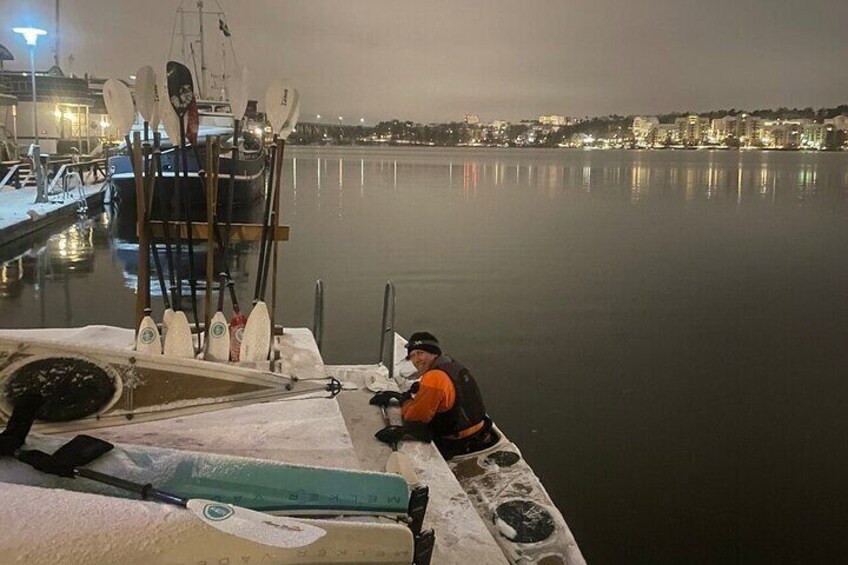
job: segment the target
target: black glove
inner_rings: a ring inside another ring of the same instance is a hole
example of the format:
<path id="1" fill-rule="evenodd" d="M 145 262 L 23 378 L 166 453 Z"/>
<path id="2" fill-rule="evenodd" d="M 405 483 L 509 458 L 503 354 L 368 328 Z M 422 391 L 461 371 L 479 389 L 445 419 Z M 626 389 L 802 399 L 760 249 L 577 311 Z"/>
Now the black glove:
<path id="1" fill-rule="evenodd" d="M 387 407 L 392 400 L 396 400 L 401 404 L 405 399 L 404 395 L 398 392 L 390 391 L 384 391 L 376 394 L 370 399 L 369 404 L 379 406 Z"/>
<path id="2" fill-rule="evenodd" d="M 411 422 L 401 426 L 387 426 L 376 433 L 375 438 L 384 443 L 392 445 L 397 444 L 400 440 L 408 441 L 431 442 L 432 436 L 428 424 Z"/>
<path id="3" fill-rule="evenodd" d="M 380 430 L 375 434 L 375 438 L 384 443 L 395 446 L 400 441 L 404 434 L 403 426 L 394 426 L 390 425 Z"/>

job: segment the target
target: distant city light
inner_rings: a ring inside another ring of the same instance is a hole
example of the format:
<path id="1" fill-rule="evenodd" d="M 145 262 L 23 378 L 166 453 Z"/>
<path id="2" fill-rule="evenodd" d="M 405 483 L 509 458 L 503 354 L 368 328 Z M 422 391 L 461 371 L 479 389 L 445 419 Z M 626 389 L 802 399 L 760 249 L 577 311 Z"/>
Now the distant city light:
<path id="1" fill-rule="evenodd" d="M 316 119 L 320 120 L 321 119 L 321 115 L 319 114 L 317 114 L 316 117 Z"/>
<path id="2" fill-rule="evenodd" d="M 129 75 L 129 78 L 132 80 L 136 80 L 136 75 Z"/>
<path id="3" fill-rule="evenodd" d="M 38 37 L 44 35 L 46 35 L 46 31 L 38 28 L 26 27 L 15 27 L 12 31 L 19 34 L 23 35 L 27 45 L 36 46 Z"/>

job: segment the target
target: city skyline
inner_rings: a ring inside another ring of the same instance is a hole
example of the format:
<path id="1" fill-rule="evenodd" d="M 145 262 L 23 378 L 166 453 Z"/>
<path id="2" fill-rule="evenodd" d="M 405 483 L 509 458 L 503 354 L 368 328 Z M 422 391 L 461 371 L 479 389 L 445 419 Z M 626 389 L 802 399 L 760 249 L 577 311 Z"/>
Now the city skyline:
<path id="1" fill-rule="evenodd" d="M 221 0 L 238 58 L 251 69 L 251 97 L 261 100 L 272 77 L 285 76 L 301 91 L 304 121 L 322 114 L 325 120 L 354 124 L 364 117 L 369 124 L 394 117 L 426 123 L 456 120 L 469 111 L 484 120 L 517 121 L 551 113 L 570 116 L 645 115 L 726 108 L 828 107 L 845 103 L 845 82 L 839 71 L 848 40 L 839 27 L 848 15 L 847 3 L 831 0 L 796 3 L 752 0 L 742 3 L 719 0 L 708 3 L 657 0 L 648 3 L 532 1 L 520 4 L 495 1 L 434 2 L 305 0 L 291 1 L 254 0 L 240 5 Z M 156 0 L 142 4 L 96 0 L 77 0 L 61 4 L 61 62 L 66 72 L 126 77 L 144 64 L 162 65 L 168 56 L 177 0 Z M 0 0 L 0 8 L 8 25 L 38 25 L 49 31 L 36 52 L 39 70 L 52 65 L 54 0 Z M 0 40 L 17 58 L 5 68 L 24 68 L 27 54 L 19 38 L 3 27 Z M 220 35 L 215 26 L 207 24 L 208 41 Z M 216 10 L 215 0 L 206 0 L 207 10 Z M 72 70 L 66 62 L 69 54 L 75 56 Z"/>

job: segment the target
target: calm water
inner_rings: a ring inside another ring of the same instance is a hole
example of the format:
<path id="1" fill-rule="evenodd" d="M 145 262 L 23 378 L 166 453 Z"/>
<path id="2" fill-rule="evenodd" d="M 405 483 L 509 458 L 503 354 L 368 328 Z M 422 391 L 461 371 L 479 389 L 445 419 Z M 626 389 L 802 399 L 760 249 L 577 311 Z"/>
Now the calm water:
<path id="1" fill-rule="evenodd" d="M 377 360 L 383 284 L 390 278 L 397 288 L 397 331 L 430 330 L 477 375 L 492 416 L 523 450 L 568 520 L 588 560 L 594 563 L 831 563 L 844 560 L 848 464 L 848 382 L 848 154 L 700 152 L 611 152 L 414 149 L 287 149 L 283 221 L 292 226 L 292 240 L 282 246 L 279 315 L 287 325 L 311 326 L 314 280 L 322 278 L 326 287 L 325 356 L 329 363 L 369 363 Z M 107 211 L 56 235 L 0 252 L 6 263 L 0 278 L 0 324 L 6 327 L 131 324 L 135 265 L 133 245 L 120 239 L 119 212 Z M 244 247 L 233 260 L 242 301 L 249 303 L 256 250 Z"/>

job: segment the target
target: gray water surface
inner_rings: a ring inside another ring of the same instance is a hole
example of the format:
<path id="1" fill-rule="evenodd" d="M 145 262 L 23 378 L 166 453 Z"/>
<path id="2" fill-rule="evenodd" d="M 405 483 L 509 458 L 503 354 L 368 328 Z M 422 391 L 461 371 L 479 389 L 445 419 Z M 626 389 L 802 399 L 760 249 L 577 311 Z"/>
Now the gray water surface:
<path id="1" fill-rule="evenodd" d="M 848 325 L 848 155 L 766 152 L 287 148 L 282 221 L 292 227 L 291 240 L 282 245 L 277 316 L 290 326 L 312 326 L 314 281 L 322 278 L 326 288 L 324 355 L 328 364 L 377 362 L 383 285 L 390 278 L 397 289 L 397 331 L 429 330 L 477 376 L 492 417 L 524 451 L 568 521 L 587 559 L 593 563 L 831 563 L 844 559 L 848 466 L 846 356 Z M 133 323 L 135 243 L 121 240 L 120 211 L 110 210 L 52 236 L 0 251 L 5 264 L 0 277 L 0 322 L 5 328 Z M 232 260 L 242 303 L 250 304 L 257 250 L 242 246 Z"/>

